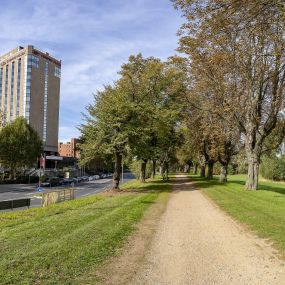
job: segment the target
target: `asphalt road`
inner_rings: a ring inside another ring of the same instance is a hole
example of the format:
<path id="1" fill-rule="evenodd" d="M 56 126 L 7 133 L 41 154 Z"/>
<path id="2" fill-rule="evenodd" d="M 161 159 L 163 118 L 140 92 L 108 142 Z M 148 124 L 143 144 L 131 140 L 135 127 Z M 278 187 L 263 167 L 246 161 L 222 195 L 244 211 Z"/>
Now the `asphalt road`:
<path id="1" fill-rule="evenodd" d="M 7 184 L 5 185 L 0 185 L 0 201 L 7 200 L 26 198 L 31 198 L 31 207 L 37 207 L 41 206 L 41 197 L 36 196 L 37 192 L 36 191 L 37 184 L 13 184 L 9 185 Z M 110 188 L 112 184 L 112 177 L 108 178 L 102 179 L 92 181 L 79 183 L 74 187 L 75 191 L 75 198 L 77 198 L 96 194 Z M 58 187 L 51 187 L 53 188 L 48 187 L 42 188 L 44 193 L 44 191 L 56 190 L 68 187 L 71 187 L 65 185 Z M 124 173 L 124 183 L 134 178 L 133 174 L 129 173 Z M 24 208 L 18 208 L 13 210 L 19 210 Z"/>

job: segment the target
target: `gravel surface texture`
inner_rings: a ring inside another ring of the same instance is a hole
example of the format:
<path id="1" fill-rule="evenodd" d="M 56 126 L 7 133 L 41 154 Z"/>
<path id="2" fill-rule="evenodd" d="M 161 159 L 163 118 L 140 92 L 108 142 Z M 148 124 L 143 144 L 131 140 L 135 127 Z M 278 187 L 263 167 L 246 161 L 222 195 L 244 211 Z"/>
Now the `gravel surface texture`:
<path id="1" fill-rule="evenodd" d="M 129 284 L 135 285 L 142 284 L 157 285 L 155 284 L 168 285 L 191 284 L 195 285 L 206 284 L 204 285 L 219 284 L 258 285 L 285 284 L 285 262 L 278 258 L 278 254 L 268 241 L 260 238 L 243 227 L 222 211 L 199 191 L 192 184 L 184 175 L 178 175 L 174 182 L 174 187 L 166 210 L 159 221 L 157 229 L 141 267 Z"/>

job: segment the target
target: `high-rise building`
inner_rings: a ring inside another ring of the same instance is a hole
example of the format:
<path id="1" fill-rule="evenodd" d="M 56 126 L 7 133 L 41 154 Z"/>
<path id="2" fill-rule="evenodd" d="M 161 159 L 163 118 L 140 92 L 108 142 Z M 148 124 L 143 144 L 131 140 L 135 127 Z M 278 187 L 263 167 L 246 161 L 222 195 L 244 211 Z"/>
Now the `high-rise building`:
<path id="1" fill-rule="evenodd" d="M 41 51 L 30 45 L 29 46 L 16 48 L 0 57 L 0 109 L 5 122 L 9 123 L 19 116 L 24 117 L 32 127 L 36 130 L 43 141 L 44 149 L 47 154 L 56 154 L 58 151 L 58 133 L 59 111 L 60 86 L 61 68 L 61 61 L 54 58 L 47 53 Z"/>

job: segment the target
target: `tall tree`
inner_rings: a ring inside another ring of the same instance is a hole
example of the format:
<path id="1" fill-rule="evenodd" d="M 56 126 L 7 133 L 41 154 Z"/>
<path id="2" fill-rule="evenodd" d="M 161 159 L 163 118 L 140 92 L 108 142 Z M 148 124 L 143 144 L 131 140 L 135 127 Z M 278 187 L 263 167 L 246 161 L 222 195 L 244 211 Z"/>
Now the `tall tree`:
<path id="1" fill-rule="evenodd" d="M 120 72 L 121 77 L 118 83 L 123 92 L 127 93 L 132 109 L 132 118 L 131 123 L 133 131 L 129 139 L 131 153 L 141 160 L 141 181 L 145 182 L 145 175 L 146 163 L 152 159 L 153 165 L 153 177 L 155 174 L 156 161 L 159 155 L 160 149 L 160 140 L 166 140 L 169 133 L 169 128 L 172 129 L 177 120 L 180 108 L 177 104 L 177 99 L 183 89 L 182 79 L 182 73 L 170 62 L 165 63 L 158 59 L 152 57 L 144 58 L 140 55 L 130 57 L 128 63 L 124 64 Z"/>
<path id="2" fill-rule="evenodd" d="M 43 149 L 41 140 L 39 136 L 35 130 L 28 124 L 24 118 L 20 117 L 12 122 L 1 129 L 0 134 L 0 159 L 2 163 L 10 168 L 10 177 L 15 176 L 15 172 L 18 167 L 23 167 L 30 166 L 36 163 L 37 159 L 40 155 Z"/>
<path id="3" fill-rule="evenodd" d="M 80 127 L 84 141 L 80 146 L 81 156 L 81 163 L 85 164 L 92 161 L 97 155 L 112 155 L 114 159 L 113 189 L 118 189 L 121 175 L 122 156 L 126 150 L 130 133 L 132 131 L 128 123 L 129 123 L 131 116 L 127 98 L 125 93 L 121 92 L 117 85 L 113 86 L 106 86 L 103 91 L 99 91 L 94 96 L 94 103 L 87 106 L 87 111 L 88 113 L 85 117 L 86 123 Z"/>
<path id="4" fill-rule="evenodd" d="M 143 58 L 140 53 L 136 56 L 130 56 L 128 62 L 122 66 L 119 73 L 120 77 L 113 85 L 105 87 L 103 91 L 97 93 L 94 97 L 94 102 L 87 107 L 86 123 L 80 127 L 84 138 L 84 143 L 81 144 L 82 163 L 86 163 L 92 160 L 97 154 L 113 155 L 115 159 L 115 170 L 113 180 L 113 187 L 118 188 L 120 179 L 122 158 L 123 153 L 127 153 L 141 161 L 141 181 L 145 182 L 145 177 L 146 163 L 150 160 L 156 161 L 160 155 L 161 149 L 165 150 L 165 143 L 160 143 L 168 138 L 170 133 L 173 132 L 179 113 L 179 108 L 177 104 L 177 98 L 183 88 L 181 81 L 181 72 L 169 63 L 165 63 L 152 57 L 147 58 Z M 174 143 L 173 139 L 168 141 Z"/>
<path id="5" fill-rule="evenodd" d="M 229 0 L 225 1 L 213 0 L 202 1 L 182 0 L 176 0 L 174 5 L 182 10 L 188 22 L 181 29 L 180 49 L 189 55 L 192 60 L 198 57 L 206 59 L 209 54 L 219 56 L 220 62 L 220 73 L 223 79 L 219 81 L 215 73 L 212 77 L 212 85 L 219 89 L 221 81 L 226 85 L 227 103 L 243 136 L 248 164 L 248 175 L 246 183 L 246 189 L 251 190 L 257 189 L 260 158 L 264 146 L 264 142 L 275 128 L 279 120 L 283 122 L 284 115 L 282 111 L 285 105 L 284 94 L 285 66 L 284 62 L 285 46 L 284 4 L 277 0 L 271 1 L 241 1 Z"/>

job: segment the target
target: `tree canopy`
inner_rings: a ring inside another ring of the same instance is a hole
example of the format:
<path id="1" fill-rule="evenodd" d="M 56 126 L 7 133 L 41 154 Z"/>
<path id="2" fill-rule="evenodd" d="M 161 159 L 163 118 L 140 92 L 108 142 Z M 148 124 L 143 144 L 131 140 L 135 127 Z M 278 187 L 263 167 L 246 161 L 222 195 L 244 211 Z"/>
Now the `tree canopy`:
<path id="1" fill-rule="evenodd" d="M 120 168 L 123 154 L 141 162 L 141 181 L 145 180 L 146 163 L 152 162 L 154 176 L 157 162 L 166 173 L 170 161 L 174 159 L 181 163 L 194 166 L 195 171 L 200 164 L 200 175 L 212 179 L 214 165 L 219 162 L 221 170 L 220 181 L 226 182 L 229 164 L 235 155 L 242 150 L 245 154 L 248 170 L 246 189 L 251 190 L 257 189 L 259 169 L 262 153 L 277 149 L 284 139 L 285 129 L 285 60 L 285 27 L 284 23 L 285 7 L 284 2 L 276 0 L 272 1 L 198 0 L 172 0 L 175 7 L 182 12 L 185 22 L 179 31 L 179 48 L 182 56 L 173 56 L 164 62 L 154 57 L 145 58 L 140 54 L 130 56 L 128 62 L 122 65 L 118 80 L 94 95 L 94 102 L 87 107 L 86 123 L 82 125 L 81 129 L 85 141 L 81 148 L 83 164 L 99 153 L 113 156 L 115 161 L 114 188 L 118 187 L 120 176 Z"/>
<path id="2" fill-rule="evenodd" d="M 42 142 L 39 136 L 35 130 L 28 124 L 24 118 L 20 117 L 11 122 L 1 129 L 0 134 L 0 157 L 1 163 L 11 168 L 11 175 L 17 167 L 27 167 L 32 165 L 36 162 L 42 151 Z"/>
<path id="3" fill-rule="evenodd" d="M 248 164 L 248 176 L 246 186 L 249 190 L 257 188 L 260 158 L 264 148 L 264 142 L 271 134 L 277 125 L 282 129 L 284 128 L 284 85 L 285 75 L 284 54 L 285 50 L 284 31 L 284 5 L 279 1 L 236 1 L 232 0 L 224 1 L 214 0 L 204 1 L 178 0 L 174 2 L 175 6 L 183 12 L 186 20 L 180 31 L 180 45 L 179 49 L 187 55 L 190 62 L 191 82 L 191 99 L 196 107 L 204 112 L 203 118 L 215 115 L 220 118 L 227 129 L 237 128 L 241 134 L 241 139 L 245 148 Z M 203 105 L 195 105 L 197 100 Z M 205 119 L 208 123 L 212 124 L 211 120 Z"/>
<path id="4" fill-rule="evenodd" d="M 118 188 L 120 177 L 120 168 L 122 161 L 122 154 L 130 155 L 141 162 L 141 180 L 145 182 L 145 175 L 146 163 L 151 160 L 155 163 L 159 159 L 164 155 L 169 152 L 169 147 L 167 143 L 175 144 L 175 138 L 171 139 L 175 130 L 175 125 L 179 116 L 180 110 L 177 106 L 183 87 L 181 72 L 170 63 L 165 63 L 158 59 L 152 57 L 144 59 L 140 53 L 136 56 L 130 56 L 129 61 L 123 65 L 119 73 L 120 77 L 113 85 L 106 86 L 104 90 L 94 95 L 94 103 L 87 107 L 86 123 L 81 126 L 81 128 L 85 143 L 81 147 L 83 160 L 88 161 L 95 154 L 99 153 L 112 154 L 115 161 L 114 184 L 114 188 Z"/>

